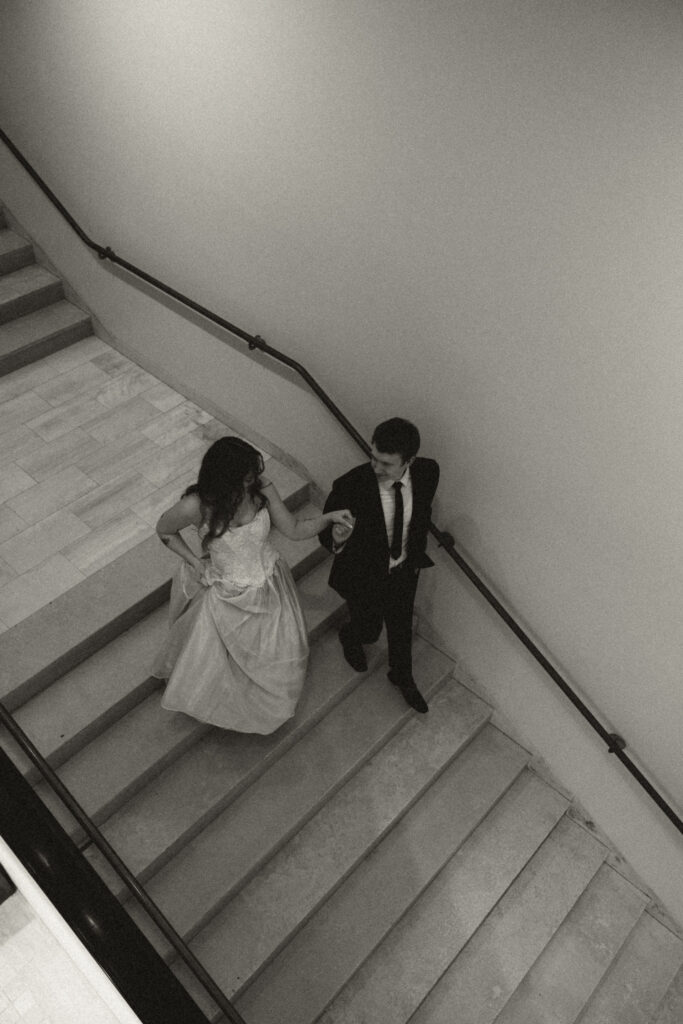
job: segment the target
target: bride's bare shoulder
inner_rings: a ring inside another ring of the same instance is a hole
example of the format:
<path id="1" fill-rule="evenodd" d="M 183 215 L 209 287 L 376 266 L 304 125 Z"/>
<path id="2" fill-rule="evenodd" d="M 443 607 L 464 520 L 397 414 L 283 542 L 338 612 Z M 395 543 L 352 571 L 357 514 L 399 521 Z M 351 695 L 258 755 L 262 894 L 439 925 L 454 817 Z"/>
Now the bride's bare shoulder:
<path id="1" fill-rule="evenodd" d="M 198 527 L 202 524 L 203 514 L 199 496 L 195 493 L 184 495 L 170 508 L 163 513 L 157 524 L 157 531 L 161 534 L 170 534 L 175 533 L 187 526 L 193 525 Z"/>
<path id="2" fill-rule="evenodd" d="M 178 503 L 177 507 L 186 515 L 196 517 L 201 519 L 203 515 L 203 508 L 198 493 L 194 492 L 182 496 Z"/>

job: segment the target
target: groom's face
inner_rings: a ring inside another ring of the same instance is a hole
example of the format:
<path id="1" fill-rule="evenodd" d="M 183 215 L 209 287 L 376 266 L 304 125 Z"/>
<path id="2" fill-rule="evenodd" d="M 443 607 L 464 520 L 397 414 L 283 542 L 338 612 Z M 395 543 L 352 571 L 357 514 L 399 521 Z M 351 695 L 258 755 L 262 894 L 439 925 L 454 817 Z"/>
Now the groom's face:
<path id="1" fill-rule="evenodd" d="M 413 459 L 404 462 L 400 453 L 384 453 L 379 451 L 373 442 L 371 448 L 370 461 L 374 472 L 379 480 L 400 480 L 404 474 L 407 467 Z"/>

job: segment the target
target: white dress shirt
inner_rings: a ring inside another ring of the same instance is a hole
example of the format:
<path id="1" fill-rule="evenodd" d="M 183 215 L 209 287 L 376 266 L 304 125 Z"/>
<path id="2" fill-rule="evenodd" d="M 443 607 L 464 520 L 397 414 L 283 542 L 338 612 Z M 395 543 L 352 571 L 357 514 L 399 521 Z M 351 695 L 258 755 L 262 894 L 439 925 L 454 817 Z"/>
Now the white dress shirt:
<path id="1" fill-rule="evenodd" d="M 402 548 L 399 557 L 395 559 L 390 556 L 389 567 L 391 569 L 403 562 L 407 555 L 407 544 L 408 532 L 412 514 L 413 500 L 412 484 L 409 466 L 398 482 L 402 483 L 403 513 L 403 525 Z M 390 546 L 392 541 L 395 509 L 395 501 L 394 480 L 378 480 L 380 497 Z"/>

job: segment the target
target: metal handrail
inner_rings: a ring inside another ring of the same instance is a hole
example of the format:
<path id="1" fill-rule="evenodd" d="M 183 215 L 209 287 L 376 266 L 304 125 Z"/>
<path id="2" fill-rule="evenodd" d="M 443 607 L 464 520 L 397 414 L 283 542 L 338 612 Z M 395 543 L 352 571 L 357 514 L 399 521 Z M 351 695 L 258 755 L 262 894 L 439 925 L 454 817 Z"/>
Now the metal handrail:
<path id="1" fill-rule="evenodd" d="M 614 754 L 678 830 L 683 834 L 683 820 L 625 753 L 626 741 L 619 735 L 608 731 L 564 678 L 464 558 L 456 549 L 453 537 L 430 521 L 429 530 L 442 548 L 464 573 L 493 609 L 523 644 L 539 664 L 606 744 L 609 752 Z M 42 179 L 1 128 L 0 137 L 17 159 L 87 246 L 96 252 L 100 258 L 111 261 L 202 316 L 245 341 L 251 350 L 257 349 L 292 369 L 302 377 L 345 430 L 366 454 L 371 450 L 360 433 L 330 398 L 321 386 L 303 366 L 285 354 L 273 348 L 258 335 L 253 336 L 116 255 L 112 249 L 92 241 L 51 191 Z"/>
<path id="2" fill-rule="evenodd" d="M 109 247 L 103 246 L 89 238 L 85 232 L 2 129 L 0 129 L 0 138 L 83 242 L 102 259 L 117 265 L 198 314 L 246 342 L 251 350 L 257 349 L 298 373 L 355 441 L 363 448 L 368 447 L 362 436 L 345 416 L 305 367 L 287 355 L 273 348 L 258 335 L 251 335 L 227 320 L 174 289 L 118 255 Z"/>
<path id="3" fill-rule="evenodd" d="M 145 910 L 181 958 L 203 986 L 220 1009 L 233 1024 L 247 1024 L 244 1020 L 146 891 L 75 798 L 1 701 L 0 703 L 0 720 L 40 772 L 49 785 L 122 880 L 129 891 Z"/>

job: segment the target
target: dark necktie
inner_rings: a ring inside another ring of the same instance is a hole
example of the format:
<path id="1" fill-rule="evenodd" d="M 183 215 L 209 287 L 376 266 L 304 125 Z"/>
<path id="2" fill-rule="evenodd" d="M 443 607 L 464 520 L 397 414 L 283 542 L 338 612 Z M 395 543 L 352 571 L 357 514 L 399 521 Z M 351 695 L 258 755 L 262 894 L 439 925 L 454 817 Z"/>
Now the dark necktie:
<path id="1" fill-rule="evenodd" d="M 401 490 L 402 486 L 401 482 L 395 482 L 393 486 L 395 493 L 395 506 L 393 528 L 392 540 L 390 548 L 390 554 L 393 559 L 397 559 L 401 556 L 403 533 L 403 500 Z"/>

